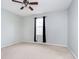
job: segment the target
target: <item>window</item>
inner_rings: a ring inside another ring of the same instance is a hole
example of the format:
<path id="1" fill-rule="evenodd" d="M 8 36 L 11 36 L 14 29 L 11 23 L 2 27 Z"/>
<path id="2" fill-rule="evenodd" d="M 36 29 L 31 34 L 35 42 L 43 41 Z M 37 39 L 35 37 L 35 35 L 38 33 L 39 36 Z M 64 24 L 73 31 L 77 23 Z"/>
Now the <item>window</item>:
<path id="1" fill-rule="evenodd" d="M 43 18 L 35 18 L 34 25 L 34 42 L 41 42 L 46 43 L 46 39 L 45 26 L 45 16 L 41 17 Z"/>
<path id="2" fill-rule="evenodd" d="M 36 21 L 36 35 L 42 35 L 43 33 L 43 18 L 37 18 Z"/>

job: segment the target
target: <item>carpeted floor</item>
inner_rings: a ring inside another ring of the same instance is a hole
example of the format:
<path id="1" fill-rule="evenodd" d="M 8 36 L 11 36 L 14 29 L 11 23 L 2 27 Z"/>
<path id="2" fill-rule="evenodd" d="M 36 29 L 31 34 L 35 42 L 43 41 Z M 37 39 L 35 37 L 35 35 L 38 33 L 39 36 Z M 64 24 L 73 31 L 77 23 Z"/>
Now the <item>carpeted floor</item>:
<path id="1" fill-rule="evenodd" d="M 64 47 L 54 46 L 49 45 L 35 44 L 28 44 L 24 43 L 20 43 L 18 44 L 17 44 L 7 47 L 1 49 L 1 59 L 74 59 L 72 55 L 70 53 L 68 49 Z"/>

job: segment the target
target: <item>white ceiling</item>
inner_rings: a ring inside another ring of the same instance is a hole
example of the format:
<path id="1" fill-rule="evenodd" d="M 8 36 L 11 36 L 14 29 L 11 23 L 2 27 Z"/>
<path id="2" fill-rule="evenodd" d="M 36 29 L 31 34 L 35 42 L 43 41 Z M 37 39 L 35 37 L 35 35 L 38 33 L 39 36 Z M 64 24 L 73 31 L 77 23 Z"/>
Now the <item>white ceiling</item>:
<path id="1" fill-rule="evenodd" d="M 15 2 L 10 1 L 12 0 L 2 0 L 1 3 L 2 8 L 3 8 L 9 11 L 21 16 L 25 16 L 29 15 L 42 13 L 54 11 L 63 10 L 68 8 L 71 2 L 71 0 L 29 0 L 32 1 L 37 1 L 39 4 L 35 6 L 31 6 L 34 8 L 34 11 L 31 11 L 27 8 L 29 7 L 27 7 L 22 10 L 20 10 L 20 7 L 23 5 Z M 19 0 L 21 1 L 23 0 Z"/>

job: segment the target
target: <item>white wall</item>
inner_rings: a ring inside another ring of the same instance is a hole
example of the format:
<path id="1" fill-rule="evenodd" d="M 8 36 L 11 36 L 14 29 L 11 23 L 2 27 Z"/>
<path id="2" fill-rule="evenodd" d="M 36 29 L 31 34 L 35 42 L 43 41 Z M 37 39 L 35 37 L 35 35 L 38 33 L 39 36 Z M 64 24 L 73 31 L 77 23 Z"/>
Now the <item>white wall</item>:
<path id="1" fill-rule="evenodd" d="M 69 9 L 68 10 L 68 17 L 69 15 L 68 19 L 69 17 L 68 22 L 68 45 L 69 47 L 77 57 L 78 55 L 78 0 L 73 0 L 71 5 Z"/>
<path id="2" fill-rule="evenodd" d="M 34 32 L 33 34 L 34 28 L 34 17 L 47 16 L 46 19 L 46 35 L 47 43 L 56 44 L 68 45 L 67 44 L 67 12 L 65 11 L 58 11 L 60 12 L 55 12 L 38 15 L 30 16 L 24 18 L 24 33 L 23 38 L 24 36 L 24 42 L 33 42 L 34 40 Z"/>
<path id="3" fill-rule="evenodd" d="M 2 26 L 1 31 L 2 32 L 1 35 L 2 33 L 1 40 L 1 46 L 4 47 L 10 44 L 14 43 L 18 41 L 19 38 L 20 40 L 20 35 L 18 34 L 22 34 L 20 32 L 20 20 L 21 18 L 20 17 L 9 12 L 3 9 L 1 11 L 1 28 Z"/>

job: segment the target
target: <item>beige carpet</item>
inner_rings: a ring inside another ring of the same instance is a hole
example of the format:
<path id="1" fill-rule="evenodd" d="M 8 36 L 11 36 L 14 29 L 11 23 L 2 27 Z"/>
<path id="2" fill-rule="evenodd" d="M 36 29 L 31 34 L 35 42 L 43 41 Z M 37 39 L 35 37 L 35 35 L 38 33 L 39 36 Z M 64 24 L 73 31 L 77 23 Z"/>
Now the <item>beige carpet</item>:
<path id="1" fill-rule="evenodd" d="M 18 44 L 17 44 L 4 48 L 1 49 L 1 56 L 2 58 L 0 59 L 74 59 L 72 55 L 70 53 L 68 49 L 64 47 L 54 46 L 49 45 L 35 44 L 28 44 L 24 43 L 20 43 Z"/>

